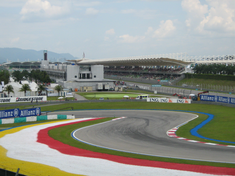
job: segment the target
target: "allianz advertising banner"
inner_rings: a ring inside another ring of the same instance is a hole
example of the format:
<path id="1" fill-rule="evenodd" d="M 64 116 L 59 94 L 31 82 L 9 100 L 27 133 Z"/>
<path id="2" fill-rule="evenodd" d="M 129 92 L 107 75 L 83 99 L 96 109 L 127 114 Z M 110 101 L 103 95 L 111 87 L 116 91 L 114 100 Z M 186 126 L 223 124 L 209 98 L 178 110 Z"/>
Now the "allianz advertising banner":
<path id="1" fill-rule="evenodd" d="M 19 115 L 19 117 L 24 117 L 33 116 L 37 116 L 41 115 L 41 109 L 39 106 L 38 108 L 34 108 L 28 109 L 20 110 Z"/>
<path id="2" fill-rule="evenodd" d="M 41 108 L 39 107 L 37 108 L 25 109 L 21 110 L 17 108 L 13 109 L 5 110 L 0 111 L 0 119 L 7 118 L 25 117 L 32 116 L 37 116 L 41 115 Z"/>
<path id="3" fill-rule="evenodd" d="M 217 102 L 228 103 L 229 103 L 229 97 L 217 96 Z"/>
<path id="4" fill-rule="evenodd" d="M 12 118 L 20 116 L 19 115 L 19 111 L 21 111 L 17 108 L 15 109 L 4 110 L 0 111 L 0 119 L 7 118 Z"/>
<path id="5" fill-rule="evenodd" d="M 222 103 L 235 104 L 235 98 L 231 97 L 218 96 L 212 95 L 200 95 L 200 100 L 203 101 L 219 102 Z"/>
<path id="6" fill-rule="evenodd" d="M 230 103 L 231 104 L 235 104 L 235 98 L 230 98 L 229 104 Z"/>
<path id="7" fill-rule="evenodd" d="M 200 100 L 203 101 L 210 101 L 215 102 L 216 100 L 216 96 L 212 95 L 200 95 Z"/>

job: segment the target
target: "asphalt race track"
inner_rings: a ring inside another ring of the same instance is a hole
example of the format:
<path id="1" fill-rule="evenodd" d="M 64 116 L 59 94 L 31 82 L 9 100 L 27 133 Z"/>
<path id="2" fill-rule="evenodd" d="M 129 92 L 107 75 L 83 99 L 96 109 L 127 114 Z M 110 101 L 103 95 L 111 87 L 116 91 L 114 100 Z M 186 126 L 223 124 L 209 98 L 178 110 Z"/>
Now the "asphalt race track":
<path id="1" fill-rule="evenodd" d="M 225 147 L 223 146 L 207 145 L 199 143 L 195 143 L 168 137 L 166 133 L 168 130 L 196 117 L 195 114 L 186 113 L 170 111 L 148 110 L 92 110 L 90 111 L 80 111 L 64 112 L 64 114 L 74 114 L 76 118 L 93 117 L 127 117 L 122 119 L 112 121 L 80 129 L 75 133 L 75 137 L 87 143 L 94 145 L 112 149 L 148 155 L 175 158 L 194 160 L 217 162 L 235 163 L 235 148 Z M 63 112 L 59 113 L 63 115 Z"/>

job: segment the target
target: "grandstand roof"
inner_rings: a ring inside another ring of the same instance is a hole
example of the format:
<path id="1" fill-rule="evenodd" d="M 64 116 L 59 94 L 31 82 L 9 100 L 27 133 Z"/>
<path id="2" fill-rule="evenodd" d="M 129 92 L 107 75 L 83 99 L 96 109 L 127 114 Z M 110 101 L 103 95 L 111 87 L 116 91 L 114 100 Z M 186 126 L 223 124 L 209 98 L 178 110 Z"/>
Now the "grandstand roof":
<path id="1" fill-rule="evenodd" d="M 81 60 L 83 59 L 77 60 L 70 60 L 68 61 L 72 61 L 80 65 L 85 65 L 89 64 L 94 65 L 98 65 L 115 66 L 165 66 L 169 65 L 169 66 L 173 65 L 182 66 L 186 66 L 194 62 L 186 62 L 179 60 L 167 58 L 143 57 L 128 57 L 126 58 L 122 58 L 108 59 L 90 60 Z"/>
<path id="2" fill-rule="evenodd" d="M 2 64 L 4 65 L 10 65 L 8 66 L 13 65 L 33 65 L 31 64 L 36 65 L 40 65 L 41 63 L 42 62 L 34 61 L 30 61 L 32 62 L 27 61 L 25 62 L 10 62 Z"/>

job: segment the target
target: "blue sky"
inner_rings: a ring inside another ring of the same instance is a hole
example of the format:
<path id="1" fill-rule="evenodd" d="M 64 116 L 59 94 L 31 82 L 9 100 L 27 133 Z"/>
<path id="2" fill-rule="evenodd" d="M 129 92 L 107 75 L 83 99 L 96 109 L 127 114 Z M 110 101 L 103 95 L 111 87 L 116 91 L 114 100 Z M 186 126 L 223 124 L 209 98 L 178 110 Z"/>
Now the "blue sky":
<path id="1" fill-rule="evenodd" d="M 24 49 L 47 50 L 59 53 L 69 53 L 76 57 L 81 58 L 84 51 L 88 59 L 97 59 L 148 55 L 186 52 L 190 56 L 211 55 L 218 55 L 235 54 L 235 0 L 129 0 L 115 0 L 111 1 L 105 0 L 48 0 L 1 0 L 0 7 L 0 48 L 15 47 Z"/>

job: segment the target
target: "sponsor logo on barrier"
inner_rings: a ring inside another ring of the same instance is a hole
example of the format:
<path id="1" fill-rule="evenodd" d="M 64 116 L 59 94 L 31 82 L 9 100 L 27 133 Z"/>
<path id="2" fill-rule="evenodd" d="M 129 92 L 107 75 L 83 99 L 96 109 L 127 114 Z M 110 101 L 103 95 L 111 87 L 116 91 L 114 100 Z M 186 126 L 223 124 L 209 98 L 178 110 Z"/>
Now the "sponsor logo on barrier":
<path id="1" fill-rule="evenodd" d="M 12 109 L 0 111 L 0 119 L 3 118 L 7 118 L 18 117 L 19 113 L 19 109 L 17 107 L 16 109 Z"/>
<path id="2" fill-rule="evenodd" d="M 229 103 L 227 102 L 229 102 L 229 98 L 227 97 L 218 96 L 217 98 L 217 102 Z"/>
<path id="3" fill-rule="evenodd" d="M 215 96 L 211 95 L 200 95 L 200 100 L 205 101 L 215 101 Z"/>
<path id="4" fill-rule="evenodd" d="M 20 117 L 24 117 L 33 116 L 41 115 L 41 109 L 39 108 L 30 108 L 32 109 L 28 109 L 20 110 Z"/>
<path id="5" fill-rule="evenodd" d="M 228 103 L 232 104 L 235 104 L 235 98 L 230 98 L 230 102 Z"/>
<path id="6" fill-rule="evenodd" d="M 43 97 L 33 97 L 25 98 L 21 98 L 17 97 L 16 100 L 16 102 L 24 102 L 37 101 L 43 101 Z"/>
<path id="7" fill-rule="evenodd" d="M 154 102 L 169 103 L 186 103 L 190 104 L 191 102 L 191 100 L 189 99 L 175 99 L 161 98 L 149 98 L 148 97 L 147 102 Z"/>
<path id="8" fill-rule="evenodd" d="M 179 99 L 178 98 L 177 103 L 185 103 L 184 99 Z"/>
<path id="9" fill-rule="evenodd" d="M 159 102 L 159 99 L 157 98 L 150 98 L 150 102 Z"/>
<path id="10" fill-rule="evenodd" d="M 18 117 L 19 115 L 19 109 L 14 109 L 14 117 Z"/>
<path id="11" fill-rule="evenodd" d="M 9 98 L 3 98 L 5 99 L 0 99 L 0 102 L 3 103 L 10 102 L 11 99 Z"/>
<path id="12" fill-rule="evenodd" d="M 168 99 L 160 99 L 160 102 L 167 103 L 168 101 Z"/>
<path id="13" fill-rule="evenodd" d="M 40 108 L 36 108 L 36 115 L 41 115 L 41 109 Z"/>
<path id="14" fill-rule="evenodd" d="M 0 119 L 5 118 L 9 118 L 22 117 L 35 116 L 39 115 L 37 116 L 41 115 L 41 108 L 39 107 L 40 108 L 35 108 L 20 110 L 18 108 L 14 109 L 0 111 Z"/>

